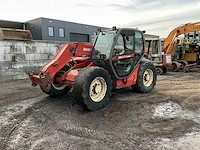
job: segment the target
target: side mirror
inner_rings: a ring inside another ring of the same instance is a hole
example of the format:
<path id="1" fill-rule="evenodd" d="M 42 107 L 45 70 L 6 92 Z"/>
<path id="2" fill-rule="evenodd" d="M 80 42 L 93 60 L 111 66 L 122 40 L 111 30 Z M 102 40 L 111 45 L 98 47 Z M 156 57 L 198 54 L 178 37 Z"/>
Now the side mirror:
<path id="1" fill-rule="evenodd" d="M 97 28 L 97 31 L 100 32 L 103 30 L 101 28 Z"/>
<path id="2" fill-rule="evenodd" d="M 117 30 L 117 28 L 118 27 L 114 26 L 113 25 L 112 30 Z"/>

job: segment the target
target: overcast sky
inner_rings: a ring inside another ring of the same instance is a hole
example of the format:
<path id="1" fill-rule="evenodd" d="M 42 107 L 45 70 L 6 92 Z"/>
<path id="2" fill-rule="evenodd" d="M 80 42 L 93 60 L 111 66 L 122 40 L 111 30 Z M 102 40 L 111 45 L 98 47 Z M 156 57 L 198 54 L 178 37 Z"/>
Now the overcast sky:
<path id="1" fill-rule="evenodd" d="M 129 27 L 138 28 L 142 30 L 146 30 L 146 33 L 158 35 L 162 37 L 166 37 L 171 30 L 179 25 L 191 22 L 195 22 L 200 21 L 200 0 L 0 0 L 0 19 L 6 20 L 17 21 L 26 21 L 34 19 L 34 18 L 43 17 L 61 20 L 74 22 L 93 25 L 105 27 L 110 27 L 114 26 L 121 27 Z"/>

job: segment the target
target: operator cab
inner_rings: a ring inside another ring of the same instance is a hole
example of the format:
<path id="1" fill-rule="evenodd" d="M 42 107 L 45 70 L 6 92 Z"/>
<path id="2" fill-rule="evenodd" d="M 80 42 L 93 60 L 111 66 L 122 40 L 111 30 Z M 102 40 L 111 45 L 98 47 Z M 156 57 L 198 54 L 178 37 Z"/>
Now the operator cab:
<path id="1" fill-rule="evenodd" d="M 94 43 L 91 58 L 91 60 L 93 60 L 95 64 L 101 66 L 106 69 L 107 68 L 112 68 L 112 71 L 116 78 L 120 79 L 125 78 L 131 75 L 142 56 L 143 56 L 144 52 L 144 45 L 143 34 L 141 31 L 134 29 L 124 28 L 120 28 L 122 29 L 114 29 L 110 30 L 100 31 Z"/>

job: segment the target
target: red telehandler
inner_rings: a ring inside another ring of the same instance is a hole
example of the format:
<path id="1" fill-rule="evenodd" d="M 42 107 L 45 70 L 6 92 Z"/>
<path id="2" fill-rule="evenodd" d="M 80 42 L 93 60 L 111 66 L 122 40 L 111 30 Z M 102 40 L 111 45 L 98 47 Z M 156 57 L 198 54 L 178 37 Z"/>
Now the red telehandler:
<path id="1" fill-rule="evenodd" d="M 113 27 L 112 29 L 102 30 L 101 29 L 93 45 L 82 43 L 76 43 L 64 44 L 63 46 L 52 60 L 42 67 L 39 73 L 35 72 L 29 73 L 29 76 L 32 81 L 33 86 L 39 85 L 44 93 L 54 97 L 62 96 L 66 94 L 71 90 L 73 93 L 75 102 L 85 109 L 96 110 L 106 106 L 111 96 L 112 89 L 117 89 L 129 86 L 131 86 L 134 91 L 142 93 L 146 93 L 152 91 L 156 83 L 157 77 L 155 66 L 148 60 L 144 58 L 144 42 L 143 33 L 139 30 L 127 28 L 119 28 Z"/>

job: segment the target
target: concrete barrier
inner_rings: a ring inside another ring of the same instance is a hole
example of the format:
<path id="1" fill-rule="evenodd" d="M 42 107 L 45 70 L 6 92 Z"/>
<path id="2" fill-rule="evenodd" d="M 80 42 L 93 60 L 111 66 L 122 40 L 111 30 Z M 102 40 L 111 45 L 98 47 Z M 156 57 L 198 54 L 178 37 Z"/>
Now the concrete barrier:
<path id="1" fill-rule="evenodd" d="M 1 41 L 0 42 L 0 82 L 8 80 L 29 78 L 28 77 L 27 72 L 30 71 L 34 71 L 38 70 L 45 64 L 56 54 L 59 49 L 65 42 L 61 42 L 43 41 L 23 41 L 7 40 L 3 40 Z"/>

